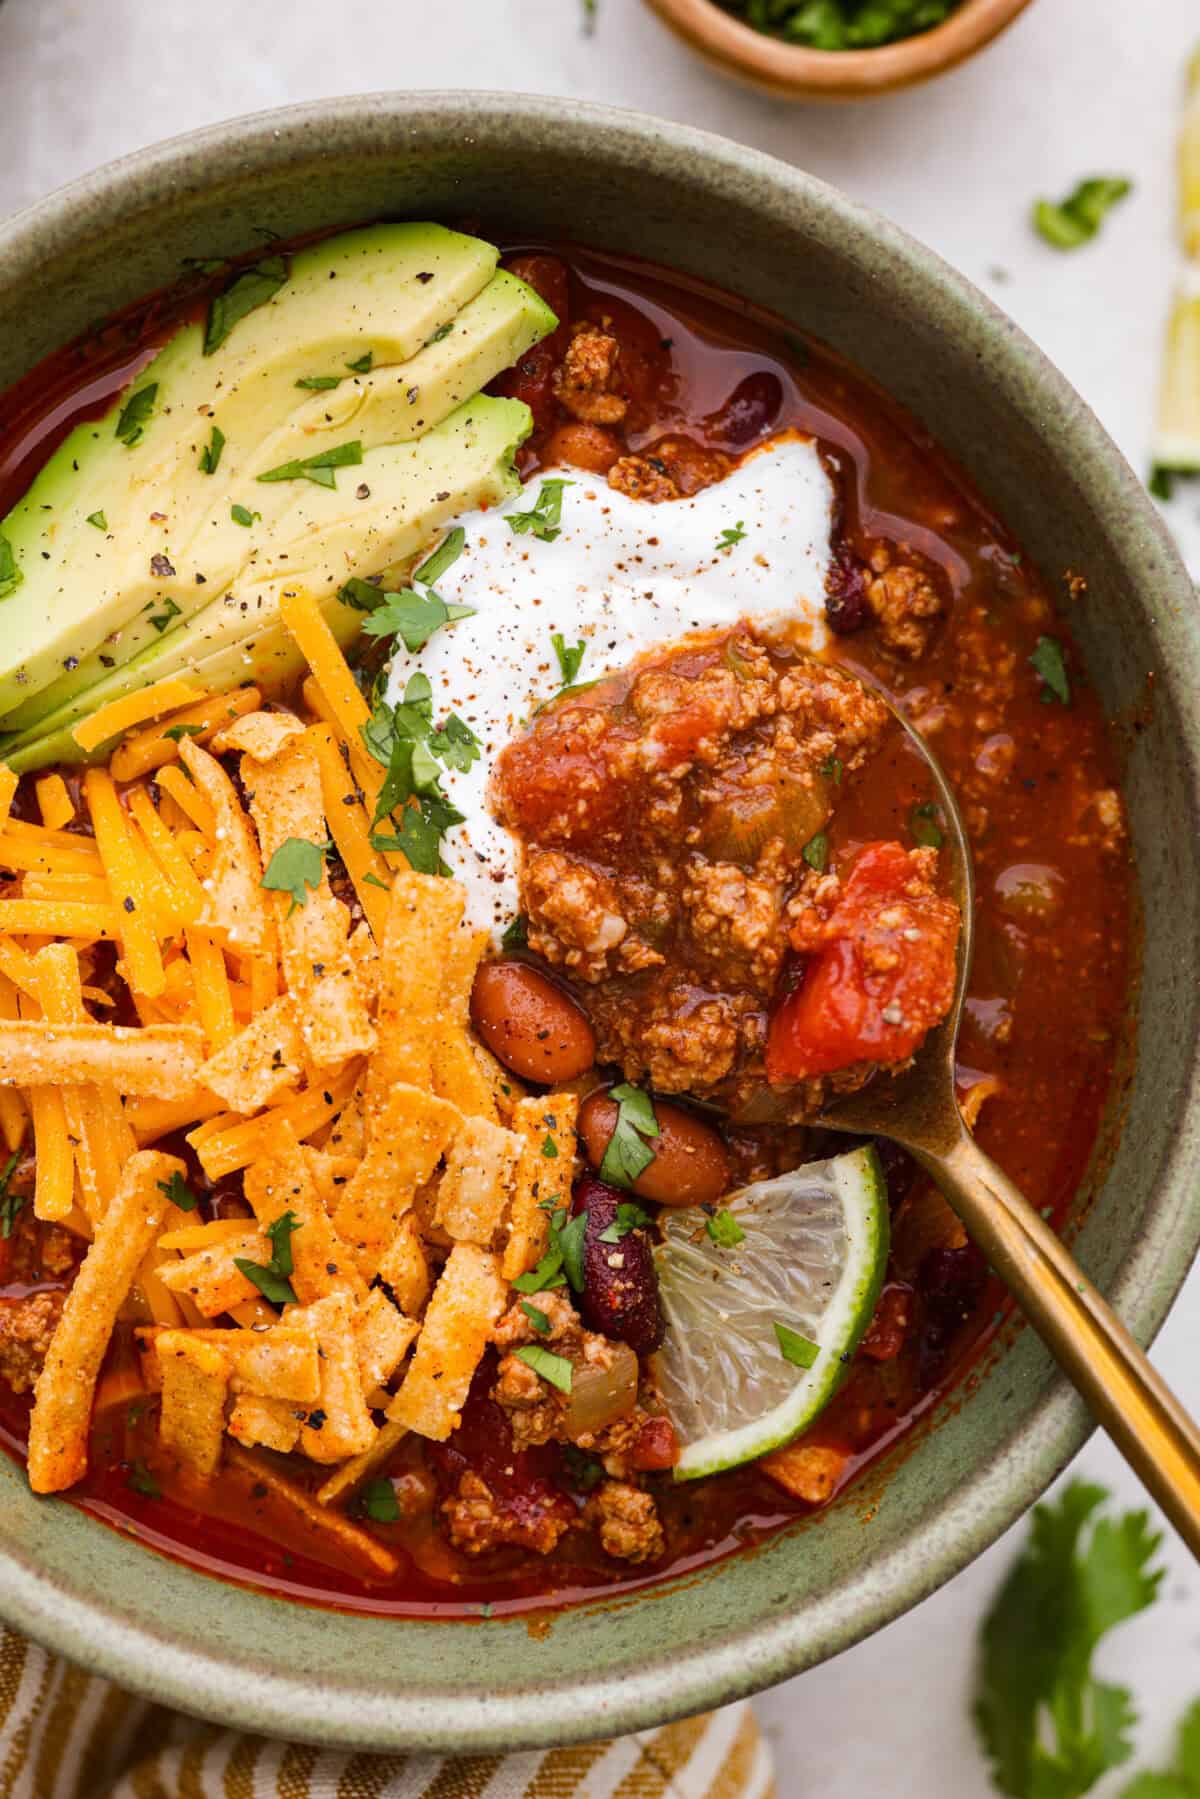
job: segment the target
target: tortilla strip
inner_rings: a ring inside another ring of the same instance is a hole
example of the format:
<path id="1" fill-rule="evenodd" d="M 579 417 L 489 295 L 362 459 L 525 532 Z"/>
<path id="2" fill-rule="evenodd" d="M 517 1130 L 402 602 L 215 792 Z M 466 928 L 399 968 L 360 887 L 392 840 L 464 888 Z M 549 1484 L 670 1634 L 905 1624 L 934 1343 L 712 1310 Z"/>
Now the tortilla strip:
<path id="1" fill-rule="evenodd" d="M 253 710 L 225 725 L 217 732 L 212 741 L 213 750 L 220 755 L 235 752 L 248 754 L 260 762 L 268 762 L 281 753 L 294 738 L 304 735 L 306 725 L 291 712 Z"/>
<path id="2" fill-rule="evenodd" d="M 339 1234 L 350 1246 L 361 1271 L 370 1276 L 379 1253 L 394 1234 L 400 1218 L 410 1205 L 417 1187 L 430 1178 L 461 1120 L 455 1107 L 412 1085 L 394 1085 L 369 1131 L 367 1151 L 354 1175 L 343 1189 L 333 1219 Z"/>
<path id="3" fill-rule="evenodd" d="M 445 943 L 442 992 L 440 996 L 432 1062 L 433 1091 L 455 1103 L 463 1113 L 498 1123 L 498 1114 L 490 1082 L 475 1055 L 469 1027 L 469 1000 L 475 972 L 487 943 L 487 932 L 472 930 L 465 923 L 450 933 Z"/>
<path id="4" fill-rule="evenodd" d="M 436 1220 L 453 1240 L 490 1248 L 504 1216 L 515 1168 L 523 1147 L 521 1137 L 482 1117 L 465 1117 L 446 1152 L 445 1168 L 438 1186 Z"/>
<path id="5" fill-rule="evenodd" d="M 210 1478 L 220 1464 L 225 1428 L 224 1412 L 230 1377 L 229 1363 L 217 1346 L 185 1331 L 167 1330 L 157 1337 L 155 1348 L 162 1375 L 162 1396 L 159 1430 L 161 1443 L 186 1467 L 202 1478 Z"/>
<path id="6" fill-rule="evenodd" d="M 513 1128 L 523 1136 L 523 1146 L 516 1173 L 510 1210 L 508 1239 L 503 1252 L 502 1274 L 509 1283 L 536 1266 L 549 1247 L 550 1217 L 545 1201 L 568 1202 L 574 1177 L 577 1153 L 575 1126 L 579 1105 L 577 1094 L 560 1092 L 520 1101 L 514 1109 Z M 548 1157 L 544 1152 L 548 1140 L 557 1153 Z"/>
<path id="7" fill-rule="evenodd" d="M 180 757 L 215 816 L 215 829 L 211 865 L 205 887 L 208 903 L 203 921 L 224 943 L 238 950 L 265 951 L 274 944 L 274 922 L 267 895 L 261 887 L 263 864 L 256 839 L 231 781 L 220 764 L 191 738 L 180 740 Z"/>
<path id="8" fill-rule="evenodd" d="M 162 1267 L 159 1272 L 163 1284 L 171 1291 L 186 1295 L 205 1317 L 214 1317 L 240 1303 L 258 1297 L 258 1288 L 235 1266 L 235 1257 L 266 1266 L 273 1252 L 270 1242 L 260 1230 L 248 1226 L 239 1236 L 225 1238 L 220 1242 Z"/>
<path id="9" fill-rule="evenodd" d="M 372 1289 L 355 1315 L 354 1326 L 357 1359 L 364 1396 L 385 1385 L 392 1379 L 420 1330 L 419 1322 L 404 1315 L 388 1296 L 386 1290 L 378 1287 Z"/>
<path id="10" fill-rule="evenodd" d="M 433 1046 L 438 1037 L 438 1021 L 448 936 L 461 918 L 466 896 L 462 885 L 443 877 L 401 872 L 395 876 L 389 900 L 389 910 L 381 951 L 381 973 L 377 1015 L 378 1047 L 368 1070 L 367 1095 L 369 1110 L 379 1107 L 397 1082 L 426 1088 L 430 1084 Z"/>
<path id="11" fill-rule="evenodd" d="M 43 1084 L 59 1087 L 88 1082 L 111 1084 L 125 1095 L 181 1100 L 198 1085 L 203 1040 L 200 1032 L 191 1025 L 116 1026 L 94 1022 L 66 1024 L 24 1019 L 18 1022 L 0 1020 L 0 1084 L 25 1087 Z"/>
<path id="12" fill-rule="evenodd" d="M 293 1450 L 298 1442 L 304 1409 L 286 1401 L 242 1393 L 235 1401 L 228 1420 L 228 1433 L 239 1443 L 247 1447 L 258 1445 L 286 1454 Z"/>
<path id="13" fill-rule="evenodd" d="M 459 1424 L 459 1416 L 477 1367 L 490 1340 L 492 1330 L 504 1308 L 508 1293 L 495 1255 L 472 1244 L 459 1243 L 452 1250 L 433 1293 L 407 1375 L 387 1413 L 389 1419 L 433 1440 L 446 1441 Z"/>
<path id="14" fill-rule="evenodd" d="M 387 1420 L 380 1428 L 376 1439 L 370 1449 L 352 1458 L 337 1469 L 317 1491 L 316 1498 L 320 1506 L 329 1506 L 354 1493 L 362 1483 L 387 1461 L 398 1445 L 408 1433 L 405 1426 Z"/>
<path id="15" fill-rule="evenodd" d="M 288 990 L 298 1002 L 300 1021 L 311 1059 L 317 1066 L 329 1066 L 375 1047 L 376 1033 L 362 1003 L 348 946 L 350 912 L 333 894 L 324 865 L 318 887 L 306 890 L 304 903 L 296 906 L 288 893 L 274 893 L 281 959 Z M 327 835 L 319 762 L 314 738 L 307 732 L 284 745 L 270 762 L 243 756 L 241 771 L 259 838 L 264 866 L 289 839 L 322 844 Z"/>
<path id="16" fill-rule="evenodd" d="M 372 1535 L 338 1513 L 325 1511 L 311 1496 L 253 1453 L 231 1443 L 227 1450 L 228 1459 L 243 1471 L 248 1482 L 258 1488 L 265 1488 L 270 1499 L 291 1506 L 305 1530 L 318 1538 L 322 1537 L 343 1556 L 385 1579 L 395 1575 L 399 1565 L 398 1558 Z"/>
<path id="17" fill-rule="evenodd" d="M 224 1100 L 229 1109 L 250 1115 L 273 1102 L 287 1089 L 299 1083 L 303 1061 L 303 1044 L 293 999 L 282 995 L 252 1017 L 250 1023 L 203 1065 L 200 1076 L 204 1086 Z"/>
<path id="18" fill-rule="evenodd" d="M 275 1134 L 271 1156 L 245 1169 L 244 1194 L 263 1230 L 289 1212 L 297 1222 L 289 1240 L 293 1259 L 292 1287 L 302 1305 L 308 1305 L 336 1291 L 347 1291 L 357 1300 L 365 1296 L 365 1283 L 355 1267 L 351 1252 L 331 1222 L 311 1176 L 308 1163 L 291 1126 L 284 1121 Z"/>
<path id="19" fill-rule="evenodd" d="M 241 1340 L 234 1352 L 234 1391 L 309 1406 L 319 1399 L 321 1380 L 317 1336 L 309 1323 L 293 1323 L 294 1311 L 288 1319 L 263 1332 L 230 1332 Z"/>
<path id="20" fill-rule="evenodd" d="M 207 1176 L 213 1181 L 271 1153 L 279 1123 L 289 1122 L 300 1140 L 307 1138 L 335 1118 L 352 1095 L 362 1065 L 354 1063 L 327 1084 L 309 1087 L 275 1104 L 252 1119 L 241 1120 L 228 1113 L 207 1120 L 188 1135 L 188 1141 L 197 1154 Z"/>
<path id="21" fill-rule="evenodd" d="M 312 1460 L 324 1463 L 338 1462 L 369 1449 L 378 1431 L 365 1403 L 360 1382 L 351 1300 L 343 1291 L 330 1294 L 304 1309 L 303 1317 L 315 1328 L 320 1355 L 321 1388 L 317 1406 L 311 1409 L 301 1427 L 300 1448 Z M 295 1310 L 289 1313 L 289 1322 L 301 1322 Z"/>
<path id="22" fill-rule="evenodd" d="M 402 1217 L 395 1233 L 379 1260 L 375 1281 L 382 1285 L 401 1311 L 410 1317 L 419 1315 L 428 1297 L 430 1288 L 429 1268 L 418 1217 L 415 1211 Z"/>
<path id="23" fill-rule="evenodd" d="M 182 1162 L 158 1152 L 145 1150 L 132 1156 L 67 1297 L 36 1388 L 29 1435 L 28 1466 L 30 1485 L 38 1493 L 59 1492 L 69 1487 L 86 1472 L 88 1431 L 95 1384 L 116 1319 L 142 1259 L 158 1232 L 168 1203 L 159 1186 L 185 1171 Z"/>

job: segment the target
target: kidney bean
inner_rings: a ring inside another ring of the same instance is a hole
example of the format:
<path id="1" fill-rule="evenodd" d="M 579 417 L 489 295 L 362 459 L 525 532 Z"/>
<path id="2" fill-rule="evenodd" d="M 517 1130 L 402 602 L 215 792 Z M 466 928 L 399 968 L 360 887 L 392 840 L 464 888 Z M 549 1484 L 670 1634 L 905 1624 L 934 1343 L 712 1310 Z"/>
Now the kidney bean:
<path id="1" fill-rule="evenodd" d="M 846 544 L 841 542 L 835 545 L 827 583 L 825 606 L 826 620 L 831 630 L 840 635 L 851 634 L 865 627 L 873 617 L 867 597 L 864 567 Z"/>
<path id="2" fill-rule="evenodd" d="M 918 1377 L 923 1389 L 933 1384 L 945 1370 L 957 1335 L 978 1305 L 987 1280 L 987 1263 L 974 1243 L 968 1242 L 961 1247 L 932 1249 L 923 1258 L 918 1274 L 918 1288 L 924 1306 L 918 1342 Z"/>
<path id="3" fill-rule="evenodd" d="M 647 1143 L 655 1157 L 633 1183 L 633 1192 L 640 1197 L 668 1206 L 690 1206 L 716 1202 L 730 1187 L 730 1159 L 718 1132 L 691 1113 L 669 1102 L 654 1101 L 660 1135 Z M 577 1125 L 590 1163 L 599 1169 L 617 1122 L 618 1106 L 606 1090 L 597 1090 L 582 1104 Z"/>
<path id="4" fill-rule="evenodd" d="M 745 377 L 717 410 L 705 420 L 704 430 L 707 440 L 716 446 L 733 450 L 741 449 L 763 435 L 777 419 L 783 403 L 782 385 L 778 377 L 770 370 L 759 370 Z"/>
<path id="5" fill-rule="evenodd" d="M 489 1050 L 508 1068 L 522 1078 L 545 1085 L 559 1084 L 583 1073 L 594 1063 L 595 1034 L 584 1012 L 562 989 L 529 963 L 502 959 L 483 963 L 476 973 L 471 996 L 471 1017 L 474 1028 Z"/>
<path id="6" fill-rule="evenodd" d="M 649 1355 L 661 1343 L 664 1327 L 651 1243 L 643 1227 L 631 1230 L 614 1243 L 600 1240 L 617 1218 L 619 1206 L 629 1199 L 624 1192 L 585 1174 L 575 1185 L 572 1206 L 573 1214 L 587 1213 L 583 1250 L 584 1289 L 578 1300 L 586 1325 L 603 1335 L 625 1343 L 639 1355 Z"/>
<path id="7" fill-rule="evenodd" d="M 642 1471 L 660 1471 L 674 1466 L 679 1458 L 679 1446 L 674 1427 L 670 1419 L 665 1416 L 649 1417 L 641 1428 L 628 1455 L 631 1466 Z"/>
<path id="8" fill-rule="evenodd" d="M 605 475 L 622 454 L 621 445 L 612 433 L 597 425 L 573 421 L 555 429 L 541 452 L 543 466 L 565 464 L 599 475 Z"/>

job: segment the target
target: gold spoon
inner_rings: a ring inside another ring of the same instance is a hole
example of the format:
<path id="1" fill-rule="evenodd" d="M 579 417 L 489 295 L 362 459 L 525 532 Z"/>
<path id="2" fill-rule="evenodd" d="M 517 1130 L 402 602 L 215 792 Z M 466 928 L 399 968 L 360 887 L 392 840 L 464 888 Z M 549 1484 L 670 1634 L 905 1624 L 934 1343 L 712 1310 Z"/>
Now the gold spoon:
<path id="1" fill-rule="evenodd" d="M 943 771 L 918 732 L 897 711 L 896 716 L 929 769 L 944 822 L 953 891 L 962 915 L 955 996 L 948 1017 L 928 1038 L 908 1069 L 895 1077 L 878 1076 L 864 1088 L 832 1103 L 815 1122 L 831 1130 L 890 1138 L 905 1148 L 930 1174 L 997 1275 L 1002 1279 L 1095 1416 L 1194 1554 L 1200 1559 L 1200 1430 L 1058 1237 L 998 1166 L 979 1147 L 963 1123 L 955 1092 L 955 1048 L 972 954 L 974 930 L 974 884 L 971 854 L 957 802 Z"/>

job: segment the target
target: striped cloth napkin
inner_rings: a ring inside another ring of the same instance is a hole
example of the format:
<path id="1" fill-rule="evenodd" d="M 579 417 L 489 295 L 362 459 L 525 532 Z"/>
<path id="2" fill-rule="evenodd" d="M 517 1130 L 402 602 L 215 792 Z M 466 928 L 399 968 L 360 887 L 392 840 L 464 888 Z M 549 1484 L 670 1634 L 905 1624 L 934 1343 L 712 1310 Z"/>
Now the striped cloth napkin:
<path id="1" fill-rule="evenodd" d="M 0 1626 L 0 1799 L 776 1799 L 771 1758 L 748 1703 L 743 1703 L 634 1736 L 588 1745 L 506 1755 L 480 1755 L 457 1759 L 423 1753 L 382 1755 L 326 1750 L 227 1731 L 143 1700 L 44 1651 Z"/>

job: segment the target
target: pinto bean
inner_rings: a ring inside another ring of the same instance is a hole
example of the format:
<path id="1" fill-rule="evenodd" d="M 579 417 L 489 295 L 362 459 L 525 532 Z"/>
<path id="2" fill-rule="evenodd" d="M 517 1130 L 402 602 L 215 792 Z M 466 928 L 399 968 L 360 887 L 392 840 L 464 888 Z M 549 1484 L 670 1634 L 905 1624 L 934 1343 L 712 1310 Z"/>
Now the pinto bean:
<path id="1" fill-rule="evenodd" d="M 730 1187 L 730 1163 L 728 1153 L 718 1133 L 691 1112 L 667 1102 L 655 1100 L 655 1110 L 660 1134 L 646 1145 L 654 1150 L 654 1158 L 633 1183 L 632 1191 L 640 1197 L 668 1206 L 691 1206 L 716 1202 Z M 589 1161 L 599 1169 L 617 1122 L 618 1106 L 605 1090 L 598 1090 L 585 1101 L 579 1113 L 579 1131 Z"/>
<path id="2" fill-rule="evenodd" d="M 560 987 L 531 965 L 522 961 L 502 959 L 483 963 L 475 974 L 470 1007 L 473 1026 L 488 1049 L 508 1068 L 521 1078 L 545 1085 L 559 1084 L 583 1073 L 595 1062 L 595 1034 L 584 1012 Z"/>
<path id="3" fill-rule="evenodd" d="M 626 1344 L 638 1355 L 650 1355 L 662 1341 L 664 1325 L 651 1244 L 645 1228 L 634 1228 L 614 1242 L 602 1242 L 603 1234 L 616 1222 L 620 1205 L 628 1200 L 625 1192 L 586 1174 L 575 1183 L 572 1205 L 573 1214 L 587 1213 L 583 1250 L 584 1287 L 578 1303 L 586 1324 L 593 1330 Z"/>
<path id="4" fill-rule="evenodd" d="M 566 464 L 597 475 L 604 475 L 621 456 L 623 449 L 612 433 L 597 425 L 580 422 L 572 422 L 558 426 L 553 432 L 541 453 L 542 465 Z"/>

